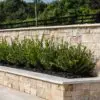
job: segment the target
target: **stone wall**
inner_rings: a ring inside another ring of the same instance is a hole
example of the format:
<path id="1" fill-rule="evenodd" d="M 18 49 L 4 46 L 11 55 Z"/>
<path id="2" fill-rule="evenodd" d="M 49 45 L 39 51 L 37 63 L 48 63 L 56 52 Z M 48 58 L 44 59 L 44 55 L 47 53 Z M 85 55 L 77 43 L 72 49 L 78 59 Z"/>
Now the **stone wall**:
<path id="1" fill-rule="evenodd" d="M 38 73 L 32 72 L 16 69 L 6 67 L 2 66 L 0 66 L 0 85 L 3 85 L 7 87 L 15 89 L 19 91 L 23 92 L 36 96 L 45 100 L 99 100 L 100 98 L 100 77 L 95 78 L 91 78 L 73 79 L 69 79 L 57 77 L 49 75 Z"/>
<path id="2" fill-rule="evenodd" d="M 76 25 L 60 26 L 44 27 L 38 27 L 24 28 L 12 29 L 8 29 L 0 30 L 0 39 L 2 39 L 2 37 L 6 37 L 8 41 L 11 37 L 12 39 L 16 37 L 17 36 L 19 36 L 20 39 L 23 39 L 25 37 L 29 38 L 33 38 L 37 35 L 38 35 L 40 39 L 43 34 L 44 34 L 46 38 L 55 37 L 57 39 L 63 39 L 64 41 L 68 41 L 68 42 L 73 44 L 76 43 L 81 43 L 89 48 L 93 53 L 97 61 L 97 65 L 99 69 L 100 63 L 100 59 L 99 61 L 100 57 L 100 24 L 85 24 L 81 25 Z"/>

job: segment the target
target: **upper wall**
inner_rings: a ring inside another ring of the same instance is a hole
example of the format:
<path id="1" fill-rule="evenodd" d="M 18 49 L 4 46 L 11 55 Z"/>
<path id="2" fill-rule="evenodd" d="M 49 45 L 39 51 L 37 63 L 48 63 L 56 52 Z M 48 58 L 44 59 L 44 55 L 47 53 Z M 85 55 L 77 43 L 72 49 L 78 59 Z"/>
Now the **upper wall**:
<path id="1" fill-rule="evenodd" d="M 11 38 L 13 38 L 19 35 L 19 38 L 22 39 L 24 38 L 22 37 L 35 37 L 37 33 L 38 34 L 40 38 L 44 33 L 47 38 L 52 37 L 56 37 L 57 39 L 61 38 L 61 39 L 63 38 L 64 40 L 69 42 L 70 43 L 81 43 L 85 45 L 94 52 L 94 55 L 97 56 L 95 57 L 99 59 L 100 57 L 100 24 L 84 24 L 82 25 L 72 25 L 62 26 L 58 26 L 42 27 L 36 27 L 24 28 L 12 29 L 8 29 L 0 30 L 0 38 L 5 37 L 9 40 Z"/>

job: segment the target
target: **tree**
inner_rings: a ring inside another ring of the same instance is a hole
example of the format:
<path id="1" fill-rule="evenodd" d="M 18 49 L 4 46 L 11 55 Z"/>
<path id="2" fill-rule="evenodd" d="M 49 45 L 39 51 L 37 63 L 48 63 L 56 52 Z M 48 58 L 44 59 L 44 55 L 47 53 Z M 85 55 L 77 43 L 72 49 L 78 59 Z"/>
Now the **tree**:
<path id="1" fill-rule="evenodd" d="M 0 23 L 4 21 L 5 21 L 6 15 L 5 14 L 4 7 L 4 3 L 2 2 L 0 2 Z"/>
<path id="2" fill-rule="evenodd" d="M 27 18 L 25 17 L 27 17 L 25 13 L 26 13 L 26 8 L 27 6 L 25 2 L 21 0 L 6 0 L 4 4 L 5 9 L 4 7 L 6 14 L 7 20 L 12 21 L 13 20 L 20 19 L 18 20 L 22 19 L 23 19 L 23 20 Z"/>
<path id="3" fill-rule="evenodd" d="M 94 9 L 100 9 L 100 0 L 91 0 L 90 5 L 91 8 Z"/>
<path id="4" fill-rule="evenodd" d="M 45 20 L 45 18 L 56 17 L 64 16 L 73 15 L 88 14 L 90 11 L 90 6 L 89 8 L 90 0 L 61 0 L 59 1 L 55 1 L 49 4 L 48 5 L 47 7 L 42 14 L 42 18 L 43 16 Z"/>
<path id="5" fill-rule="evenodd" d="M 91 13 L 98 13 L 96 14 L 100 13 L 100 0 L 54 0 L 53 2 L 47 3 L 43 2 L 43 0 L 37 0 L 37 11 L 37 15 L 38 19 L 46 19 L 58 17 L 65 16 L 75 15 L 79 15 L 83 14 L 83 15 Z M 32 0 L 34 1 L 30 3 L 24 2 L 24 0 L 5 0 L 1 2 L 0 3 L 0 23 L 5 22 L 12 22 L 28 20 L 35 20 L 35 2 L 36 0 Z"/>

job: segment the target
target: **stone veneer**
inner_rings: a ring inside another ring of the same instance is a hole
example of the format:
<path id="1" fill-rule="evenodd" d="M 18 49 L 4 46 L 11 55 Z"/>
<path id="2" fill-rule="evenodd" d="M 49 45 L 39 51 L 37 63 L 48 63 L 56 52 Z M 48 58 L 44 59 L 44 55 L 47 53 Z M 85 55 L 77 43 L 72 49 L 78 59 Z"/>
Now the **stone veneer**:
<path id="1" fill-rule="evenodd" d="M 90 78 L 71 79 L 63 78 L 49 75 L 33 72 L 26 71 L 18 69 L 10 68 L 2 66 L 0 66 L 0 85 L 3 85 L 7 87 L 15 89 L 19 91 L 27 93 L 32 95 L 37 96 L 45 100 L 100 100 L 100 77 Z"/>
<path id="2" fill-rule="evenodd" d="M 100 24 L 83 24 L 81 25 L 73 25 L 57 26 L 41 27 L 32 27 L 24 28 L 8 29 L 1 29 L 0 32 L 0 39 L 1 41 L 3 36 L 4 37 L 9 41 L 10 41 L 12 37 L 13 40 L 16 36 L 19 36 L 19 39 L 23 39 L 24 37 L 31 38 L 35 38 L 36 35 L 38 35 L 40 39 L 44 33 L 45 38 L 49 38 L 54 37 L 58 40 L 56 41 L 63 39 L 64 41 L 68 41 L 68 42 L 73 44 L 80 43 L 81 43 L 89 48 L 93 53 L 95 57 L 96 62 L 97 60 L 97 66 L 96 64 L 97 71 L 100 71 Z"/>
<path id="3" fill-rule="evenodd" d="M 70 43 L 81 43 L 86 46 L 93 51 L 96 58 L 96 59 L 100 59 L 100 24 L 85 24 L 81 25 L 71 25 L 61 26 L 57 26 L 41 27 L 31 27 L 25 28 L 9 29 L 1 29 L 0 32 L 0 38 L 1 40 L 3 36 L 4 37 L 8 40 L 15 38 L 17 36 L 19 36 L 19 39 L 23 39 L 25 37 L 29 38 L 33 38 L 37 35 L 38 35 L 40 39 L 44 33 L 44 35 L 47 38 L 54 37 L 58 39 L 62 39 L 62 37 L 64 41 L 68 41 Z"/>
<path id="4" fill-rule="evenodd" d="M 4 67 L 0 67 L 0 84 L 5 86 L 13 88 L 18 90 L 21 91 L 37 96 L 41 98 L 44 98 L 44 100 L 100 100 L 100 77 L 96 78 L 78 79 L 68 79 L 60 78 L 53 76 L 36 73 L 20 70 L 9 68 Z M 8 29 L 0 30 L 0 39 L 2 39 L 2 37 L 5 37 L 9 42 L 11 38 L 13 39 L 17 36 L 19 36 L 19 39 L 23 39 L 25 37 L 29 38 L 33 38 L 37 35 L 38 35 L 40 39 L 43 34 L 44 34 L 46 38 L 54 37 L 58 39 L 62 39 L 63 37 L 63 40 L 73 44 L 80 43 L 81 43 L 86 46 L 92 51 L 93 51 L 95 57 L 97 61 L 97 69 L 99 72 L 100 66 L 100 24 L 86 24 L 82 25 L 75 25 L 61 26 L 43 27 L 38 27 L 24 28 L 12 29 Z"/>

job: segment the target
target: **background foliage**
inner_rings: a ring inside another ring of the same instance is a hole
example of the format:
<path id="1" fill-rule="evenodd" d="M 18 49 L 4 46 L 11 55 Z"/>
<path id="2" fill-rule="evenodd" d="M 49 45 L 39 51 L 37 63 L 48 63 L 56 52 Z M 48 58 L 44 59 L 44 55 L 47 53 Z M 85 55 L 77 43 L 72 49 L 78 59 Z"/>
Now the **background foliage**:
<path id="1" fill-rule="evenodd" d="M 59 0 L 61 1 L 57 0 L 55 2 L 55 0 L 50 3 L 46 3 L 41 0 L 36 0 L 38 1 L 37 4 L 38 19 L 47 19 L 52 17 L 56 17 L 63 16 L 84 14 L 95 13 L 99 13 L 100 11 L 100 0 Z M 5 0 L 0 2 L 0 23 L 5 23 L 14 22 L 23 21 L 28 20 L 26 21 L 33 20 L 35 19 L 35 1 L 33 0 L 33 2 L 27 3 L 25 1 L 21 0 Z"/>

